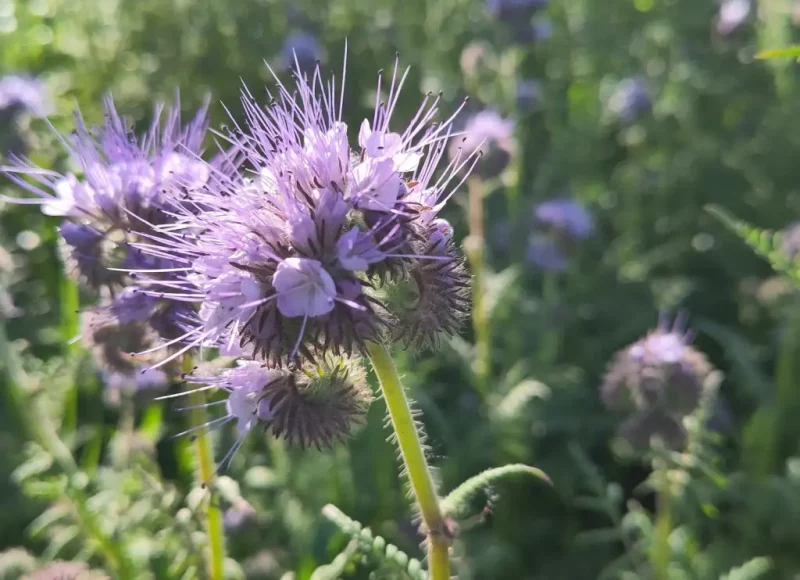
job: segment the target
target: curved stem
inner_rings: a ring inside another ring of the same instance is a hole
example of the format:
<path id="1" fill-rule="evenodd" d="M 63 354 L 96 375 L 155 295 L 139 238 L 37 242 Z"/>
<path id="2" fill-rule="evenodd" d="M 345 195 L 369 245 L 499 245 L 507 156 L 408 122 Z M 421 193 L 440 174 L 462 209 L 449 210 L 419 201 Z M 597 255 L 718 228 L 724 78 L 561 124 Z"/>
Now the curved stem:
<path id="1" fill-rule="evenodd" d="M 428 549 L 430 580 L 448 580 L 450 576 L 449 544 L 445 522 L 439 505 L 439 501 L 430 471 L 426 461 L 420 438 L 402 385 L 391 356 L 383 345 L 368 343 L 367 350 L 380 383 L 408 477 L 420 510 L 424 526 L 428 534 Z"/>
<path id="2" fill-rule="evenodd" d="M 206 518 L 206 531 L 208 539 L 208 576 L 210 580 L 224 580 L 224 530 L 221 510 L 215 503 L 212 496 L 207 507 Z M 203 430 L 199 430 L 194 440 L 194 446 L 197 462 L 198 478 L 201 485 L 208 485 L 216 470 L 209 434 Z M 191 414 L 193 428 L 208 423 L 205 402 L 205 392 L 195 390 L 189 394 L 190 404 L 193 408 Z M 182 361 L 183 371 L 187 373 L 193 369 L 193 361 L 191 355 L 185 355 Z"/>

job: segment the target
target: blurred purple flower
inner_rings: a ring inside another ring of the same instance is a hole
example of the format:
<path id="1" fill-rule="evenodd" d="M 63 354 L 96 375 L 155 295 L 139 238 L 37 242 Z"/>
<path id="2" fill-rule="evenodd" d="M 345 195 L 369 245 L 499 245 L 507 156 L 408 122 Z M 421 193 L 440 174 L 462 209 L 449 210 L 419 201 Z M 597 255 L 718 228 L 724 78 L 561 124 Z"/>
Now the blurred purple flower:
<path id="1" fill-rule="evenodd" d="M 652 102 L 650 94 L 644 79 L 637 77 L 632 77 L 623 80 L 619 83 L 609 99 L 607 103 L 608 110 L 617 118 L 626 124 L 632 122 L 651 111 L 652 107 Z"/>
<path id="2" fill-rule="evenodd" d="M 508 164 L 515 150 L 513 137 L 514 129 L 514 121 L 504 118 L 496 111 L 488 109 L 481 111 L 467 119 L 464 128 L 466 135 L 455 137 L 451 140 L 449 147 L 449 154 L 451 159 L 455 159 L 481 151 L 483 154 L 475 169 L 483 177 L 494 177 L 500 174 Z"/>
<path id="3" fill-rule="evenodd" d="M 524 79 L 517 82 L 516 91 L 516 101 L 517 107 L 521 110 L 526 111 L 537 108 L 541 105 L 543 95 L 542 84 L 538 79 Z"/>
<path id="4" fill-rule="evenodd" d="M 726 36 L 730 34 L 740 27 L 750 16 L 752 9 L 752 4 L 751 0 L 722 0 L 716 22 L 716 29 L 719 34 Z"/>
<path id="5" fill-rule="evenodd" d="M 535 208 L 535 217 L 538 224 L 546 230 L 555 233 L 559 239 L 579 241 L 588 237 L 593 229 L 593 222 L 592 215 L 580 204 L 569 199 L 561 198 L 543 202 Z"/>
<path id="6" fill-rule="evenodd" d="M 522 21 L 530 21 L 530 19 L 536 11 L 545 7 L 549 4 L 549 0 L 487 0 L 486 4 L 489 11 L 492 16 L 500 20 L 509 24 L 515 25 Z"/>
<path id="7" fill-rule="evenodd" d="M 40 81 L 31 77 L 16 75 L 8 75 L 0 79 L 0 115 L 9 115 L 23 112 L 38 116 L 45 116 L 49 111 L 51 106 L 47 96 L 45 85 Z"/>
<path id="8" fill-rule="evenodd" d="M 566 270 L 568 266 L 568 261 L 566 256 L 563 251 L 555 241 L 541 236 L 533 236 L 529 242 L 527 254 L 527 261 L 546 271 L 560 272 Z"/>
<path id="9" fill-rule="evenodd" d="M 164 191 L 168 190 L 181 192 L 205 185 L 209 175 L 209 167 L 197 158 L 207 129 L 206 107 L 202 108 L 189 124 L 182 126 L 178 104 L 167 113 L 166 121 L 161 120 L 163 105 L 156 108 L 153 123 L 145 135 L 139 138 L 131 132 L 129 122 L 118 114 L 112 100 L 109 96 L 104 103 L 106 121 L 102 128 L 88 129 L 80 115 L 76 114 L 77 127 L 72 136 L 64 138 L 68 151 L 83 173 L 83 179 L 79 180 L 72 174 L 63 175 L 36 167 L 23 159 L 15 159 L 16 167 L 5 169 L 6 176 L 37 198 L 11 201 L 41 204 L 43 212 L 52 215 L 78 218 L 89 222 L 99 230 L 114 228 L 138 231 L 169 219 L 163 211 L 175 203 Z M 21 176 L 31 177 L 35 183 L 24 180 Z"/>
<path id="10" fill-rule="evenodd" d="M 244 499 L 240 498 L 223 513 L 223 524 L 226 531 L 236 533 L 243 531 L 250 525 L 255 522 L 257 514 L 252 505 Z"/>
<path id="11" fill-rule="evenodd" d="M 539 19 L 532 23 L 527 23 L 519 22 L 511 26 L 511 33 L 517 43 L 526 45 L 544 42 L 550 39 L 553 35 L 554 31 L 551 21 L 547 19 Z"/>
<path id="12" fill-rule="evenodd" d="M 640 432 L 639 425 L 649 435 L 659 434 L 652 431 L 664 428 L 668 430 L 662 436 L 668 442 L 680 442 L 675 430 L 683 431 L 682 418 L 694 412 L 700 403 L 704 392 L 715 379 L 717 372 L 702 353 L 690 345 L 692 336 L 685 328 L 683 319 L 679 316 L 671 326 L 666 318 L 662 317 L 658 328 L 639 340 L 618 352 L 610 364 L 601 389 L 602 400 L 609 410 L 627 414 L 629 418 L 623 426 L 620 434 L 624 437 L 633 433 L 628 427 L 637 425 L 636 432 Z M 658 422 L 650 422 L 649 417 L 658 417 Z"/>
<path id="13" fill-rule="evenodd" d="M 321 53 L 321 48 L 315 36 L 308 32 L 304 31 L 297 31 L 289 34 L 285 39 L 281 49 L 281 56 L 283 64 L 286 69 L 294 69 L 299 65 L 300 71 L 309 71 L 314 69 L 316 62 L 320 57 Z"/>

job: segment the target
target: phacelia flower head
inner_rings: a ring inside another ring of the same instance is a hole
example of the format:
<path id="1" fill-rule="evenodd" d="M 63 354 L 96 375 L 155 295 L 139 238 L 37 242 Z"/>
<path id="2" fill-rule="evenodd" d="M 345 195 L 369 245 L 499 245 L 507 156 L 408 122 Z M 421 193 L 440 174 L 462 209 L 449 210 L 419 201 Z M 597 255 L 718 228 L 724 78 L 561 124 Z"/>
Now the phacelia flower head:
<path id="1" fill-rule="evenodd" d="M 471 155 L 479 151 L 484 152 L 476 167 L 477 172 L 486 177 L 494 177 L 500 174 L 508 164 L 515 151 L 515 146 L 513 138 L 514 124 L 512 120 L 504 118 L 496 111 L 489 109 L 479 112 L 467 119 L 464 128 L 464 136 L 453 137 L 449 147 L 449 152 L 451 159 L 463 158 L 465 154 Z"/>
<path id="2" fill-rule="evenodd" d="M 366 343 L 389 337 L 403 320 L 412 326 L 420 316 L 429 318 L 414 339 L 421 344 L 435 343 L 430 334 L 455 332 L 457 313 L 464 310 L 465 288 L 469 280 L 449 234 L 445 236 L 438 214 L 477 158 L 471 152 L 456 154 L 440 174 L 436 172 L 451 135 L 451 119 L 432 125 L 441 97 L 427 96 L 412 122 L 401 132 L 392 132 L 390 121 L 406 76 L 394 71 L 387 101 L 378 103 L 373 117 L 360 123 L 357 141 L 350 141 L 347 127 L 341 120 L 341 102 L 332 82 L 324 82 L 318 66 L 310 77 L 297 73 L 295 92 L 278 83 L 278 93 L 265 108 L 245 89 L 243 100 L 246 120 L 227 136 L 233 147 L 242 152 L 248 170 L 232 177 L 219 175 L 213 187 L 192 191 L 174 211 L 175 222 L 157 226 L 153 241 L 137 245 L 145 254 L 172 259 L 184 271 L 164 284 L 143 272 L 136 280 L 151 295 L 198 304 L 198 317 L 182 337 L 187 347 L 206 345 L 247 356 L 275 368 L 294 362 L 363 351 Z M 385 299 L 391 286 L 414 283 L 417 300 L 400 305 Z M 430 292 L 441 292 L 435 301 L 430 299 Z"/>
<path id="3" fill-rule="evenodd" d="M 194 191 L 208 186 L 215 172 L 232 172 L 230 157 L 209 164 L 199 159 L 207 125 L 206 108 L 202 108 L 188 124 L 183 125 L 177 104 L 164 116 L 162 106 L 156 107 L 153 123 L 141 137 L 134 134 L 127 120 L 118 114 L 110 97 L 105 100 L 105 124 L 98 128 L 89 128 L 77 113 L 75 132 L 61 139 L 79 172 L 63 174 L 38 168 L 21 158 L 13 158 L 14 166 L 1 168 L 10 179 L 32 194 L 34 198 L 10 200 L 19 203 L 40 205 L 44 214 L 62 217 L 60 248 L 68 272 L 85 286 L 100 295 L 109 308 L 118 308 L 127 295 L 119 292 L 130 281 L 127 271 L 144 271 L 167 285 L 180 265 L 170 256 L 143 252 L 132 243 L 152 243 L 158 227 L 173 222 L 172 214 L 178 202 Z M 156 305 L 157 294 L 147 296 L 143 293 L 134 297 L 141 308 L 129 309 L 144 323 L 171 308 L 177 308 L 176 303 Z M 108 315 L 125 325 L 134 321 L 120 319 L 117 312 Z M 112 295 L 117 295 L 113 305 L 108 304 Z"/>
<path id="4" fill-rule="evenodd" d="M 608 99 L 606 106 L 613 117 L 624 123 L 632 123 L 651 111 L 652 107 L 652 99 L 646 83 L 641 77 L 631 77 L 621 81 Z"/>
<path id="5" fill-rule="evenodd" d="M 628 426 L 632 428 L 646 417 L 658 417 L 658 424 L 666 424 L 669 418 L 675 425 L 681 425 L 682 418 L 694 412 L 698 406 L 705 391 L 716 376 L 715 370 L 703 354 L 690 345 L 691 336 L 683 326 L 680 316 L 671 327 L 664 318 L 658 328 L 618 353 L 610 364 L 601 389 L 601 398 L 609 410 L 629 415 Z M 669 439 L 675 439 L 671 433 Z"/>
<path id="6" fill-rule="evenodd" d="M 300 447 L 328 447 L 350 435 L 353 429 L 364 421 L 372 396 L 364 371 L 354 360 L 340 357 L 324 357 L 317 363 L 307 362 L 297 369 L 274 369 L 254 361 L 239 361 L 237 366 L 218 373 L 186 377 L 190 382 L 205 385 L 200 388 L 216 387 L 225 393 L 225 414 L 209 423 L 207 427 L 214 427 L 227 422 L 235 422 L 240 438 L 220 465 L 224 468 L 249 433 L 258 428 Z"/>

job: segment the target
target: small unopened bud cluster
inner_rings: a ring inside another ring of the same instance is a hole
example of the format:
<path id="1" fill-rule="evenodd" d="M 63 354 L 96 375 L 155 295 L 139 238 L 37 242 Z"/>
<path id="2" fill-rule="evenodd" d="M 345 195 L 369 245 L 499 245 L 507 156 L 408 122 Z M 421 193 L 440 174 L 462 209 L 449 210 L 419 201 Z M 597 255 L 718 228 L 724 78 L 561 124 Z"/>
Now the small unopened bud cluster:
<path id="1" fill-rule="evenodd" d="M 601 390 L 601 396 L 606 408 L 627 418 L 620 428 L 619 435 L 635 448 L 647 448 L 652 437 L 658 437 L 671 447 L 680 447 L 685 440 L 684 418 L 694 412 L 700 403 L 706 388 L 710 386 L 716 374 L 714 368 L 708 361 L 705 355 L 690 345 L 690 336 L 680 325 L 679 320 L 670 328 L 664 323 L 645 337 L 618 352 L 609 366 Z"/>

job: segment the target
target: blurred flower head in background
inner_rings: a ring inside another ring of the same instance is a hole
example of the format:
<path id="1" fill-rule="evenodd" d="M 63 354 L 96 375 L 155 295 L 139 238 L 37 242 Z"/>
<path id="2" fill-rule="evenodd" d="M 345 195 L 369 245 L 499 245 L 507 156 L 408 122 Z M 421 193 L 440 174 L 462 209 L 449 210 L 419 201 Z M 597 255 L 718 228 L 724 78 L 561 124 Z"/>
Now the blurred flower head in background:
<path id="1" fill-rule="evenodd" d="M 753 8 L 751 0 L 721 0 L 719 11 L 716 21 L 716 29 L 719 34 L 726 36 L 736 31 L 749 18 Z"/>
<path id="2" fill-rule="evenodd" d="M 608 110 L 614 118 L 624 123 L 632 123 L 652 111 L 652 100 L 645 80 L 640 77 L 632 77 L 621 80 L 609 98 L 606 104 Z"/>
<path id="3" fill-rule="evenodd" d="M 509 25 L 528 24 L 535 13 L 539 10 L 544 8 L 549 4 L 549 0 L 487 0 L 486 5 L 489 12 L 493 17 Z"/>
<path id="4" fill-rule="evenodd" d="M 289 69 L 294 69 L 298 67 L 301 72 L 313 71 L 317 61 L 321 58 L 322 50 L 316 37 L 311 33 L 304 31 L 295 31 L 288 35 L 284 41 L 281 50 L 281 58 L 284 68 Z"/>
<path id="5" fill-rule="evenodd" d="M 8 75 L 0 79 L 0 123 L 6 122 L 15 115 L 22 113 L 38 116 L 43 116 L 49 113 L 52 107 L 44 83 L 34 78 L 20 75 Z"/>
<path id="6" fill-rule="evenodd" d="M 717 386 L 718 374 L 703 353 L 691 346 L 692 335 L 685 330 L 683 317 L 678 317 L 671 326 L 663 316 L 659 326 L 643 338 L 618 352 L 609 366 L 601 388 L 601 397 L 606 408 L 627 417 L 619 434 L 635 447 L 646 446 L 651 435 L 662 435 L 666 443 L 679 444 L 682 438 L 682 419 L 697 410 L 706 389 Z"/>
<path id="7" fill-rule="evenodd" d="M 6 154 L 22 154 L 28 149 L 32 136 L 28 126 L 28 117 L 40 117 L 48 114 L 52 107 L 44 83 L 31 77 L 22 75 L 8 75 L 0 79 L 0 157 Z"/>
<path id="8" fill-rule="evenodd" d="M 476 167 L 476 173 L 485 178 L 496 177 L 506 168 L 516 151 L 516 147 L 513 136 L 515 126 L 514 121 L 503 117 L 495 110 L 485 109 L 467 118 L 463 129 L 464 135 L 457 136 L 452 138 L 449 147 L 449 156 L 453 160 L 474 154 L 479 151 L 483 154 Z"/>
<path id="9" fill-rule="evenodd" d="M 143 289 L 127 288 L 129 270 L 148 271 L 153 284 L 168 286 L 180 262 L 161 255 L 146 255 L 130 244 L 135 241 L 151 240 L 157 226 L 172 222 L 171 212 L 189 191 L 206 186 L 212 172 L 219 172 L 218 166 L 201 162 L 199 158 L 207 125 L 206 106 L 187 124 L 182 124 L 178 102 L 163 118 L 161 105 L 156 107 L 152 124 L 144 135 L 136 136 L 127 120 L 118 114 L 110 97 L 105 100 L 105 124 L 99 128 L 88 128 L 78 113 L 76 130 L 62 141 L 80 170 L 79 176 L 40 169 L 21 157 L 12 157 L 13 166 L 5 169 L 8 177 L 36 197 L 10 200 L 19 203 L 40 205 L 44 214 L 67 218 L 61 223 L 59 245 L 68 273 L 100 298 L 100 306 L 84 313 L 83 336 L 90 346 L 97 364 L 112 390 L 125 389 L 139 392 L 161 388 L 168 382 L 165 373 L 147 370 L 147 365 L 162 360 L 157 356 L 136 360 L 129 355 L 152 348 L 157 338 L 149 321 L 163 321 L 165 317 L 180 322 L 165 311 L 172 309 L 183 313 L 185 304 L 165 303 L 151 287 Z M 168 325 L 162 324 L 156 330 L 168 330 Z"/>
<path id="10" fill-rule="evenodd" d="M 510 28 L 511 34 L 516 43 L 523 45 L 527 45 L 545 42 L 553 36 L 553 27 L 552 23 L 549 19 L 541 18 L 537 18 L 534 22 L 523 25 L 520 23 Z"/>
<path id="11" fill-rule="evenodd" d="M 555 235 L 558 239 L 573 241 L 581 241 L 589 236 L 593 229 L 593 217 L 581 204 L 566 198 L 557 198 L 539 204 L 535 209 L 535 218 L 538 225 L 544 230 Z"/>
<path id="12" fill-rule="evenodd" d="M 545 236 L 537 235 L 533 235 L 529 241 L 527 253 L 527 260 L 534 265 L 543 270 L 547 271 L 558 272 L 565 271 L 568 267 L 569 263 L 565 252 L 555 241 Z"/>
<path id="13" fill-rule="evenodd" d="M 578 243 L 590 236 L 594 227 L 592 215 L 580 204 L 567 198 L 556 198 L 541 203 L 535 207 L 534 214 L 535 228 L 529 239 L 527 258 L 529 262 L 544 270 L 557 272 L 567 270 L 569 263 L 569 255 Z"/>

